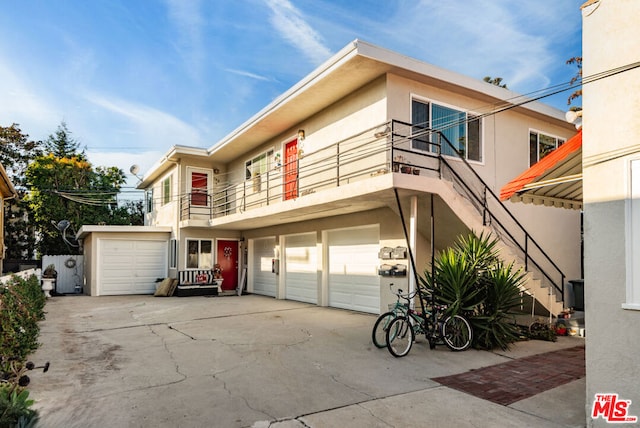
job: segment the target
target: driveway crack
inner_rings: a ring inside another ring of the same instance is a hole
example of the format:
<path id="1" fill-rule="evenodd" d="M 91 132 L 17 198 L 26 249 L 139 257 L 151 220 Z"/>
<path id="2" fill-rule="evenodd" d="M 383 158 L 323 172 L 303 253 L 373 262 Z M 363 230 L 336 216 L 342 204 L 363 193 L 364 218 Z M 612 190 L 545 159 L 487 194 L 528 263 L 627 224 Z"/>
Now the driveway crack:
<path id="1" fill-rule="evenodd" d="M 275 419 L 275 417 L 266 412 L 251 405 L 248 400 L 243 396 L 234 394 L 227 386 L 227 382 L 217 376 L 225 372 L 226 371 L 220 371 L 222 372 L 215 373 L 211 375 L 213 379 L 222 383 L 223 388 L 227 393 L 231 397 L 236 397 L 242 400 L 248 408 L 256 412 L 260 413 L 264 415 L 270 419 Z"/>

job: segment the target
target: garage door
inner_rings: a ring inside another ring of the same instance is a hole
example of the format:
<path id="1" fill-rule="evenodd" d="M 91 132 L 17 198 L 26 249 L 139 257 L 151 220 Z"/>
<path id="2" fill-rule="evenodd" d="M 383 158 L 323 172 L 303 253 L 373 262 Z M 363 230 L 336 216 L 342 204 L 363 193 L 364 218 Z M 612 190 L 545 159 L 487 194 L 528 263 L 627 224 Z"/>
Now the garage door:
<path id="1" fill-rule="evenodd" d="M 272 271 L 272 261 L 274 257 L 275 238 L 253 239 L 253 265 L 251 270 L 252 274 L 253 290 L 254 294 L 259 294 L 274 297 L 276 296 L 276 276 Z"/>
<path id="2" fill-rule="evenodd" d="M 379 242 L 379 230 L 377 225 L 365 227 L 336 230 L 328 232 L 329 278 L 329 306 L 340 308 L 373 313 L 380 313 L 380 281 L 377 273 Z"/>
<path id="3" fill-rule="evenodd" d="M 318 298 L 317 254 L 316 241 L 316 232 L 312 233 L 288 236 L 285 239 L 284 261 L 285 277 L 285 298 L 287 299 L 317 304 Z"/>
<path id="4" fill-rule="evenodd" d="M 150 294 L 154 293 L 156 285 L 156 279 L 167 277 L 168 245 L 166 241 L 138 240 L 100 239 L 98 246 L 98 270 L 97 274 L 99 295 Z"/>

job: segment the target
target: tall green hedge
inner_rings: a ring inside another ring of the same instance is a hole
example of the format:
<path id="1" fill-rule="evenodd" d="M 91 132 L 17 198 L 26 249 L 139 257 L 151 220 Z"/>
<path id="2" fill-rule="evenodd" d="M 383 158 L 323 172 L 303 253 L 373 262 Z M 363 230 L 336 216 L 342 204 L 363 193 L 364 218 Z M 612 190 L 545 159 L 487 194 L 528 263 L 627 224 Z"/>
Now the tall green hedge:
<path id="1" fill-rule="evenodd" d="M 14 276 L 8 283 L 0 285 L 0 356 L 6 358 L 13 358 L 21 361 L 38 348 L 39 321 L 44 319 L 44 308 L 46 300 L 41 288 L 39 279 L 34 275 L 27 280 Z"/>

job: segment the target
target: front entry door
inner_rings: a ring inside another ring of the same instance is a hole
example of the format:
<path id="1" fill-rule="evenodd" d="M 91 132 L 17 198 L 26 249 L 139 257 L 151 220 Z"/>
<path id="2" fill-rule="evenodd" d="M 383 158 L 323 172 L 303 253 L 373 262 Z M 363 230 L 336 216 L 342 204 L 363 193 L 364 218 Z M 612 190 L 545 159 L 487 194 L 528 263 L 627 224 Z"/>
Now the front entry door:
<path id="1" fill-rule="evenodd" d="M 297 139 L 292 141 L 291 141 L 285 145 L 284 168 L 284 200 L 294 199 L 298 197 L 298 148 Z"/>
<path id="2" fill-rule="evenodd" d="M 223 283 L 221 289 L 224 290 L 236 290 L 238 281 L 238 242 L 229 240 L 217 240 L 217 254 L 216 259 L 222 270 Z"/>

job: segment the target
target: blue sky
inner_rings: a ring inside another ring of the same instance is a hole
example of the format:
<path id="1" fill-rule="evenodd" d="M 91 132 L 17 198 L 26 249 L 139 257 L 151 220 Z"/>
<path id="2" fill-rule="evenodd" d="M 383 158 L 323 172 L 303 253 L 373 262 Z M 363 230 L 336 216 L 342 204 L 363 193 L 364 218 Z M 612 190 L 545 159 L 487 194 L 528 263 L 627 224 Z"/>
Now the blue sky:
<path id="1" fill-rule="evenodd" d="M 5 0 L 0 15 L 0 126 L 16 123 L 34 140 L 46 139 L 64 119 L 74 138 L 85 146 L 93 165 L 118 166 L 128 173 L 130 164 L 138 163 L 144 173 L 174 144 L 210 147 L 353 40 L 360 39 L 481 80 L 486 75 L 502 77 L 510 89 L 523 94 L 569 81 L 577 70 L 564 61 L 581 53 L 581 0 L 420 0 L 98 0 Z M 560 109 L 566 109 L 567 93 L 544 101 Z"/>

